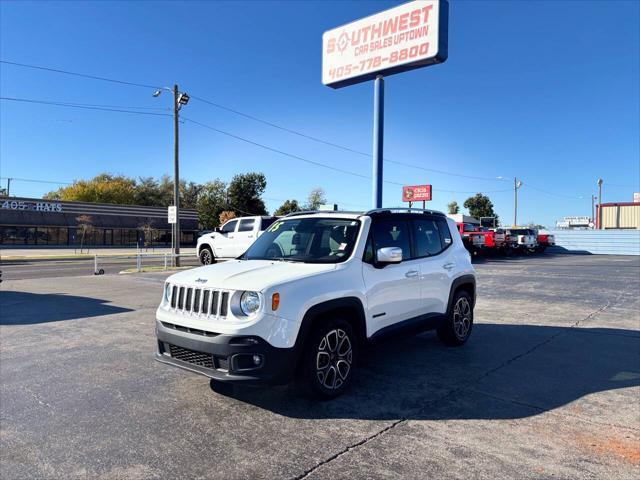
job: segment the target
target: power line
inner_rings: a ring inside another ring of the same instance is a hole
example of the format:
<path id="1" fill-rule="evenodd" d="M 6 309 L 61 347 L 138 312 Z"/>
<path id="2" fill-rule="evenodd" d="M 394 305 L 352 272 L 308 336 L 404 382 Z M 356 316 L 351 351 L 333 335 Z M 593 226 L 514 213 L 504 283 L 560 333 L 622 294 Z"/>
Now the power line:
<path id="1" fill-rule="evenodd" d="M 279 150 L 243 137 L 227 132 L 183 116 L 181 117 L 184 120 L 232 138 L 279 154 L 291 158 L 342 173 L 366 179 L 371 179 L 368 176 L 347 170 L 332 166 L 319 162 L 307 159 L 303 157 Z M 393 182 L 386 182 L 389 183 L 394 183 L 398 185 L 403 185 Z"/>
<path id="2" fill-rule="evenodd" d="M 349 175 L 369 180 L 372 178 L 366 175 L 336 167 L 320 162 L 312 160 L 274 148 L 238 135 L 227 132 L 195 120 L 182 116 L 183 120 L 232 138 L 267 150 L 296 160 Z M 476 191 L 462 191 L 440 190 L 434 189 L 434 191 L 439 191 L 449 193 L 476 193 Z M 403 186 L 403 183 L 385 180 L 385 183 L 399 186 Z M 489 191 L 485 193 L 493 193 L 511 191 L 511 189 L 499 190 Z"/>
<path id="3" fill-rule="evenodd" d="M 199 101 L 244 117 L 310 140 L 367 157 L 371 157 L 370 153 L 364 152 L 291 129 L 206 99 L 192 95 L 191 97 Z M 157 89 L 157 85 L 144 84 L 81 73 L 29 64 L 0 60 L 0 63 L 16 66 L 76 76 L 84 78 L 126 85 L 152 89 Z M 310 160 L 272 148 L 214 128 L 189 119 L 191 122 L 218 132 L 289 157 L 351 175 L 370 179 L 370 177 L 334 167 Z M 169 114 L 149 112 L 140 112 L 115 108 L 58 102 L 51 102 L 1 97 L 0 99 L 33 103 L 38 103 L 61 106 L 126 113 L 154 115 L 159 116 L 170 116 Z M 461 174 L 434 169 L 395 160 L 384 158 L 385 162 L 430 172 L 464 178 L 491 181 L 509 181 L 504 179 Z M 531 188 L 546 194 L 563 198 L 578 198 L 570 196 L 551 192 L 528 185 Z M 471 191 L 454 191 L 433 189 L 439 191 L 447 193 L 475 193 Z M 487 193 L 496 193 L 510 191 L 505 189 L 484 192 Z M 403 185 L 396 182 L 385 181 L 386 184 Z M 620 186 L 622 185 L 609 184 L 613 186 Z"/>
<path id="4" fill-rule="evenodd" d="M 4 60 L 0 60 L 0 63 L 21 67 L 41 70 L 70 75 L 91 79 L 114 83 L 151 89 L 157 89 L 159 85 L 149 85 L 114 79 L 81 73 L 58 69 L 53 68 L 21 63 L 8 61 Z"/>
<path id="5" fill-rule="evenodd" d="M 0 180 L 5 180 L 10 179 L 11 181 L 15 181 L 35 183 L 49 184 L 62 185 L 70 185 L 73 183 L 71 182 L 61 182 L 45 180 L 35 179 L 31 179 L 11 177 L 0 177 Z"/>
<path id="6" fill-rule="evenodd" d="M 576 199 L 582 199 L 582 197 L 580 196 L 575 196 L 563 194 L 560 194 L 548 191 L 531 185 L 524 182 L 521 185 L 527 187 L 540 192 L 553 196 L 561 198 Z"/>
<path id="7" fill-rule="evenodd" d="M 294 130 L 237 110 L 203 98 L 192 95 L 191 98 L 232 113 L 289 133 L 323 144 L 366 157 L 372 157 L 371 153 L 365 152 L 326 140 Z M 465 178 L 489 181 L 509 181 L 503 179 L 462 174 L 424 167 L 395 160 L 385 157 L 383 161 L 411 168 L 427 171 L 440 174 Z"/>
<path id="8" fill-rule="evenodd" d="M 298 136 L 326 145 L 363 156 L 371 158 L 371 154 L 326 140 L 273 123 L 255 116 L 191 94 L 191 98 L 215 107 L 243 117 Z M 132 86 L 154 89 L 159 88 L 156 86 L 126 81 L 59 69 L 15 62 L 0 60 L 0 63 L 16 66 L 41 70 L 70 75 L 91 79 Z M 429 168 L 390 159 L 385 157 L 383 161 L 411 168 L 446 175 L 464 178 L 488 181 L 505 181 L 497 178 L 467 175 Z"/>
<path id="9" fill-rule="evenodd" d="M 125 107 L 120 108 L 118 107 L 113 108 L 109 107 L 94 106 L 87 104 L 78 104 L 31 99 L 8 97 L 0 97 L 0 100 L 17 102 L 48 105 L 82 109 L 114 112 L 145 115 L 160 116 L 172 116 L 169 113 L 147 112 L 125 109 Z M 139 107 L 128 107 L 131 108 L 141 108 Z M 145 109 L 149 107 L 141 107 Z"/>
<path id="10" fill-rule="evenodd" d="M 638 185 L 629 185 L 617 184 L 605 182 L 603 182 L 603 187 L 611 186 L 623 188 L 634 188 L 632 189 L 640 188 L 640 186 Z"/>

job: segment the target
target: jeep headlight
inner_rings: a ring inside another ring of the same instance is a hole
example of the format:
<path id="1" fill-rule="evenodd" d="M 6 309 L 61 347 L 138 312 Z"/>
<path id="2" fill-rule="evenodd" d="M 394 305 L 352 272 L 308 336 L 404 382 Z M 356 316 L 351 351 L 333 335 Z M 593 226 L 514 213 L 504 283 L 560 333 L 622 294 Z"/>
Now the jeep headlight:
<path id="1" fill-rule="evenodd" d="M 165 303 L 169 303 L 171 288 L 169 283 L 165 283 L 164 285 L 163 298 L 163 302 Z"/>
<path id="2" fill-rule="evenodd" d="M 249 316 L 257 312 L 260 306 L 260 298 L 257 292 L 249 291 L 245 291 L 242 295 L 240 301 L 240 307 L 242 311 L 245 315 Z"/>

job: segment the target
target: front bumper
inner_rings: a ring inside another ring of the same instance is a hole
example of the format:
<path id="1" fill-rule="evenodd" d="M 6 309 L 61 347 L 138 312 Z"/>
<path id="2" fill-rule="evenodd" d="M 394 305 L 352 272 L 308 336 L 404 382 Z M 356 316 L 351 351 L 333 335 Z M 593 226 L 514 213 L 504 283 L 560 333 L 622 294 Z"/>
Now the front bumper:
<path id="1" fill-rule="evenodd" d="M 156 320 L 156 334 L 158 342 L 158 349 L 155 358 L 160 362 L 201 374 L 221 382 L 249 384 L 270 383 L 274 384 L 285 383 L 291 379 L 295 369 L 296 357 L 294 348 L 278 348 L 271 345 L 260 337 L 255 336 L 218 334 L 193 330 Z M 260 359 L 257 364 L 253 358 Z"/>

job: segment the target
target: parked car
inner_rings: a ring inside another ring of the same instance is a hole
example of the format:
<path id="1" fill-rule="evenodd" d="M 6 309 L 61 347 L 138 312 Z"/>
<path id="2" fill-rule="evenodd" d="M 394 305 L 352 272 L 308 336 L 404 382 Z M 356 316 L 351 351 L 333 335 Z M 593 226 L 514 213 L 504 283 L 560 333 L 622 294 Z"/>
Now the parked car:
<path id="1" fill-rule="evenodd" d="M 217 259 L 234 258 L 242 254 L 277 218 L 272 216 L 253 216 L 251 217 L 245 217 L 235 218 L 228 221 L 219 228 L 212 232 L 201 235 L 198 239 L 196 251 L 202 265 L 206 265 L 215 263 Z"/>
<path id="2" fill-rule="evenodd" d="M 491 254 L 506 253 L 508 248 L 507 236 L 502 229 L 497 229 L 493 230 L 486 227 L 479 227 L 478 231 L 484 236 L 484 251 Z"/>
<path id="3" fill-rule="evenodd" d="M 509 237 L 508 242 L 512 250 L 521 253 L 529 253 L 534 252 L 538 245 L 537 242 L 537 233 L 532 229 L 517 227 L 505 227 L 504 230 Z"/>
<path id="4" fill-rule="evenodd" d="M 456 223 L 457 228 L 463 241 L 465 247 L 471 255 L 476 255 L 482 251 L 485 247 L 485 237 L 483 233 L 479 231 L 479 227 L 470 223 L 460 223 Z"/>
<path id="5" fill-rule="evenodd" d="M 555 246 L 555 238 L 553 234 L 543 233 L 537 232 L 537 241 L 538 245 L 537 246 L 536 251 L 540 253 L 544 252 L 547 247 L 551 246 Z"/>
<path id="6" fill-rule="evenodd" d="M 156 315 L 157 361 L 210 377 L 215 382 L 248 383 L 282 383 L 296 378 L 318 397 L 331 398 L 341 394 L 352 381 L 359 354 L 364 344 L 402 329 L 435 329 L 445 345 L 460 346 L 468 340 L 472 330 L 476 290 L 475 272 L 454 222 L 439 212 L 378 209 L 364 213 L 319 212 L 291 214 L 276 221 L 237 259 L 177 273 L 167 279 Z"/>

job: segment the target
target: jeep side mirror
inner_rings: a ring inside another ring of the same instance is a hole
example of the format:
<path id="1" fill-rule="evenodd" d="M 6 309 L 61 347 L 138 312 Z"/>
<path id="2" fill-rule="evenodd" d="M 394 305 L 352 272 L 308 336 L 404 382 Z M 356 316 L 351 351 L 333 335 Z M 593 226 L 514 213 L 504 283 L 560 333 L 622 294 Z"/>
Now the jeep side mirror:
<path id="1" fill-rule="evenodd" d="M 402 249 L 398 247 L 384 247 L 377 250 L 376 257 L 377 263 L 384 265 L 387 264 L 394 264 L 402 262 Z"/>

